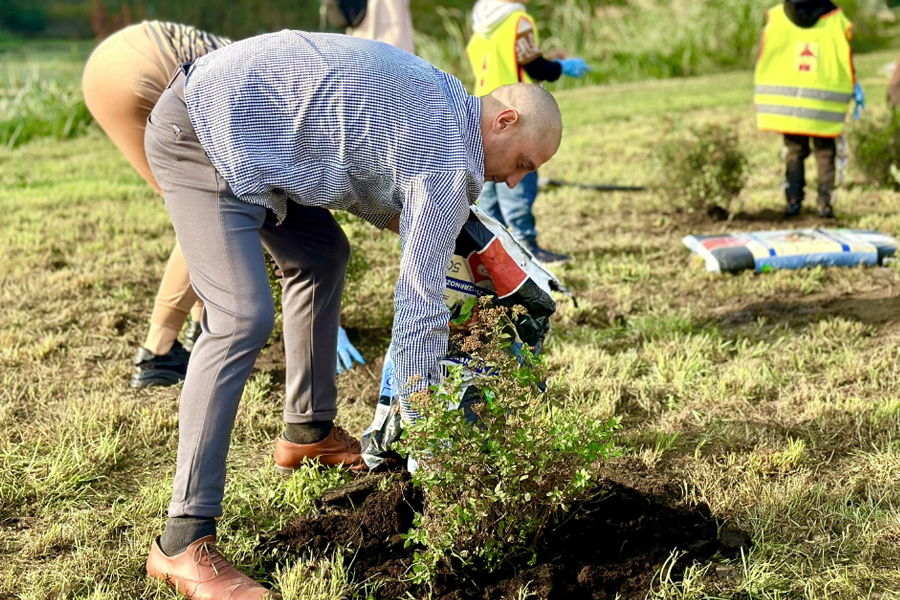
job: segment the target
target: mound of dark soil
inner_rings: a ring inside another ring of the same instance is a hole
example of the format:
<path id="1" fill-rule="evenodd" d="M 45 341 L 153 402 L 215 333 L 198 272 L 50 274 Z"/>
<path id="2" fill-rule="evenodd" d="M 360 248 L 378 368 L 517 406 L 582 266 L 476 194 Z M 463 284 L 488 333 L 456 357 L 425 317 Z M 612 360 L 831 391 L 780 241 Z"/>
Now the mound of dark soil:
<path id="1" fill-rule="evenodd" d="M 525 585 L 541 599 L 644 599 L 657 570 L 675 549 L 687 553 L 678 563 L 687 566 L 694 560 L 708 560 L 718 552 L 729 556 L 750 542 L 741 532 L 723 529 L 720 536 L 719 526 L 707 509 L 682 506 L 677 488 L 648 475 L 625 468 L 610 472 L 598 487 L 596 498 L 573 508 L 565 520 L 544 536 L 535 566 L 486 574 L 468 574 L 459 569 L 440 573 L 432 588 L 433 597 L 454 600 L 515 598 L 519 588 Z M 331 552 L 338 546 L 347 549 L 355 579 L 383 581 L 381 592 L 383 598 L 396 598 L 419 591 L 406 578 L 413 550 L 404 548 L 400 534 L 410 530 L 414 513 L 422 507 L 422 496 L 407 475 L 371 475 L 323 497 L 320 512 L 299 519 L 264 543 L 268 548 L 316 554 Z"/>

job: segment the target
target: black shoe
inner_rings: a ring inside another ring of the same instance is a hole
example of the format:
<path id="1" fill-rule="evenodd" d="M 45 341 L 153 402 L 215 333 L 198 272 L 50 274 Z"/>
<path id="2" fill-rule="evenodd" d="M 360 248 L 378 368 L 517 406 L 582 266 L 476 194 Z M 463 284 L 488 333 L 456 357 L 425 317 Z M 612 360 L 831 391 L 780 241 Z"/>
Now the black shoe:
<path id="1" fill-rule="evenodd" d="M 134 370 L 131 379 L 131 387 L 135 389 L 152 386 L 167 386 L 176 384 L 184 380 L 188 363 L 189 355 L 178 341 L 175 341 L 171 350 L 166 355 L 155 355 L 143 347 L 139 348 L 133 359 Z"/>
<path id="2" fill-rule="evenodd" d="M 184 340 L 183 347 L 186 352 L 191 352 L 195 344 L 201 333 L 201 327 L 200 323 L 193 320 L 189 322 L 184 334 Z"/>
<path id="3" fill-rule="evenodd" d="M 799 215 L 801 212 L 801 201 L 789 200 L 785 210 L 785 217 L 793 217 Z"/>
<path id="4" fill-rule="evenodd" d="M 528 249 L 537 261 L 544 264 L 566 264 L 571 258 L 567 255 L 554 253 L 541 248 L 535 243 L 525 244 Z"/>
<path id="5" fill-rule="evenodd" d="M 819 205 L 817 211 L 818 217 L 825 219 L 835 219 L 836 216 L 832 207 L 829 203 L 825 205 Z"/>

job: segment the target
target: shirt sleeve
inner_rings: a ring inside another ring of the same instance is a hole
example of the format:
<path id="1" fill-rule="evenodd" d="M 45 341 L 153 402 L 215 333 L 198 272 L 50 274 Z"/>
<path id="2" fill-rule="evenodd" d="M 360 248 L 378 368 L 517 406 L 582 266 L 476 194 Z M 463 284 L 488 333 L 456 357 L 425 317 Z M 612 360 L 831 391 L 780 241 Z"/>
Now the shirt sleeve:
<path id="1" fill-rule="evenodd" d="M 463 171 L 418 176 L 409 186 L 400 220 L 401 254 L 400 273 L 394 296 L 395 313 L 393 326 L 392 355 L 404 420 L 416 420 L 420 415 L 408 401 L 409 395 L 441 381 L 437 362 L 447 354 L 450 313 L 444 301 L 447 268 L 458 236 L 469 214 L 468 192 L 470 175 Z"/>
<path id="2" fill-rule="evenodd" d="M 358 210 L 354 207 L 349 207 L 347 211 L 375 226 L 379 229 L 385 229 L 389 225 L 391 220 L 397 215 L 395 214 L 381 213 L 373 214 L 375 213 L 364 213 Z"/>
<path id="3" fill-rule="evenodd" d="M 546 60 L 541 56 L 524 66 L 525 70 L 532 79 L 536 81 L 557 81 L 562 73 L 562 67 L 559 62 L 551 60 Z"/>

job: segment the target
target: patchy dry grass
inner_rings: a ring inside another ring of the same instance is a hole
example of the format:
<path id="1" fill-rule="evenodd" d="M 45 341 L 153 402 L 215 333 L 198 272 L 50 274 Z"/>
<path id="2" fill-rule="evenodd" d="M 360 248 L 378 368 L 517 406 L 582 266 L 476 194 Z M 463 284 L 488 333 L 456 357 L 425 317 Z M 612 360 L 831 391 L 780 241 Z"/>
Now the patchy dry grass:
<path id="1" fill-rule="evenodd" d="M 779 227 L 781 169 L 778 136 L 755 133 L 749 73 L 561 91 L 567 131 L 562 150 L 542 174 L 575 182 L 650 184 L 648 192 L 603 194 L 569 187 L 544 190 L 536 206 L 543 244 L 575 257 L 559 274 L 577 293 L 579 306 L 563 301 L 547 354 L 570 401 L 591 418 L 623 417 L 621 443 L 629 455 L 680 485 L 687 500 L 708 504 L 714 515 L 749 532 L 755 543 L 743 558 L 689 566 L 684 577 L 675 577 L 678 552 L 658 574 L 651 598 L 829 599 L 892 598 L 900 588 L 900 374 L 900 289 L 897 268 L 808 270 L 764 275 L 711 276 L 679 246 L 683 234 Z M 172 598 L 172 594 L 145 579 L 142 570 L 146 551 L 164 523 L 176 447 L 178 389 L 131 391 L 127 384 L 131 355 L 140 341 L 173 236 L 164 207 L 97 130 L 67 142 L 34 142 L 12 151 L 0 148 L 0 513 L 0 599 L 56 599 Z M 308 469 L 286 482 L 275 475 L 271 455 L 284 389 L 279 347 L 268 348 L 245 392 L 232 447 L 221 541 L 242 568 L 281 586 L 290 599 L 379 596 L 377 584 L 351 581 L 341 557 L 260 556 L 259 537 L 308 509 L 316 495 L 344 480 L 341 474 Z M 738 128 L 750 160 L 750 179 L 731 221 L 720 221 L 668 207 L 655 157 L 657 144 L 667 133 L 692 124 L 725 121 Z M 398 252 L 396 240 L 352 221 L 347 225 L 355 250 L 366 255 L 370 267 L 345 297 L 344 324 L 353 331 L 370 364 L 341 377 L 341 422 L 358 434 L 369 421 L 376 400 L 379 359 L 386 346 Z M 837 193 L 840 224 L 900 232 L 896 193 L 869 187 L 850 166 L 850 185 Z M 886 83 L 880 69 L 894 53 L 860 55 L 857 65 L 872 105 L 877 105 Z M 262 572 L 262 564 L 280 564 L 278 572 Z M 790 225 L 815 225 L 811 215 Z"/>

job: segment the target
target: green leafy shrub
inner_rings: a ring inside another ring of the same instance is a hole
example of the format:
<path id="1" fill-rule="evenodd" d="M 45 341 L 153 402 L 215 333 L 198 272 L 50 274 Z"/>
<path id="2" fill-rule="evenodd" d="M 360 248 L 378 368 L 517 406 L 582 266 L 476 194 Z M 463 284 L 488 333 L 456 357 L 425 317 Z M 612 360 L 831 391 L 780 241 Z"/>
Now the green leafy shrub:
<path id="1" fill-rule="evenodd" d="M 517 358 L 511 350 L 513 321 L 524 312 L 521 308 L 495 307 L 482 298 L 466 331 L 452 335 L 451 347 L 474 357 L 473 368 L 490 370 L 494 375 L 478 381 L 480 391 L 468 386 L 462 369 L 453 370 L 441 385 L 410 398 L 423 417 L 406 430 L 406 451 L 420 463 L 413 480 L 425 489 L 425 509 L 406 538 L 407 545 L 422 545 L 412 569 L 418 582 L 428 580 L 439 565 L 453 557 L 470 568 L 492 570 L 510 560 L 533 555 L 541 534 L 571 503 L 585 497 L 591 488 L 595 462 L 613 454 L 612 437 L 618 421 L 600 422 L 585 418 L 577 408 L 567 407 L 551 388 L 543 392 L 546 369 L 544 363 L 524 346 Z M 481 399 L 462 410 L 448 410 L 463 399 L 464 406 L 473 394 Z"/>
<path id="2" fill-rule="evenodd" d="M 718 207 L 729 208 L 732 201 L 739 196 L 746 182 L 748 160 L 740 147 L 737 132 L 730 127 L 714 124 L 690 128 L 688 135 L 668 140 L 661 145 L 662 185 L 675 205 L 690 210 L 714 210 Z"/>
<path id="3" fill-rule="evenodd" d="M 900 166 L 900 111 L 891 111 L 887 113 L 868 115 L 848 131 L 849 143 L 856 166 L 871 182 L 900 191 L 900 182 L 894 174 Z"/>

